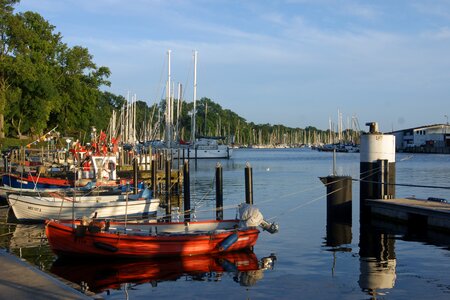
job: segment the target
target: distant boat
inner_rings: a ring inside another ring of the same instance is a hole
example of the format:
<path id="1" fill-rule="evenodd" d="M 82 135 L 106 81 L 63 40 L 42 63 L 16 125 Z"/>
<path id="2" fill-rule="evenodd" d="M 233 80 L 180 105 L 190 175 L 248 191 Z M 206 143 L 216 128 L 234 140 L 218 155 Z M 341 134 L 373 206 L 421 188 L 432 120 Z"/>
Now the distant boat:
<path id="1" fill-rule="evenodd" d="M 172 155 L 176 158 L 179 154 L 180 157 L 185 156 L 185 158 L 196 159 L 228 159 L 232 156 L 233 149 L 228 146 L 229 145 L 218 143 L 224 137 L 199 137 L 194 144 L 181 144 L 178 148 L 174 147 L 172 149 Z"/>
<path id="2" fill-rule="evenodd" d="M 163 149 L 168 149 L 174 157 L 178 156 L 193 159 L 229 159 L 232 154 L 232 149 L 224 143 L 220 143 L 221 140 L 225 140 L 225 137 L 213 136 L 198 136 L 196 127 L 197 77 L 197 51 L 194 51 L 194 71 L 193 94 L 193 99 L 192 126 L 190 142 L 176 141 L 179 138 L 174 138 L 173 133 L 173 114 L 171 86 L 170 55 L 171 51 L 169 49 L 168 54 L 168 77 L 166 89 L 167 90 L 166 101 L 166 123 L 165 142 L 159 146 Z M 206 121 L 207 105 L 206 103 L 205 114 L 205 119 Z M 177 129 L 175 136 L 178 136 Z"/>
<path id="3" fill-rule="evenodd" d="M 40 195 L 39 193 L 29 194 L 12 194 L 8 193 L 7 200 L 17 219 L 21 221 L 44 221 L 48 219 L 67 219 L 87 217 L 108 218 L 118 218 L 127 215 L 131 217 L 145 217 L 149 215 L 156 215 L 160 200 L 152 198 L 149 190 L 144 190 L 135 195 L 126 195 L 122 194 L 116 195 L 78 196 L 70 197 L 58 192 Z"/>
<path id="4" fill-rule="evenodd" d="M 334 152 L 332 151 L 347 153 L 356 153 L 360 152 L 359 145 L 351 144 L 335 143 L 337 144 L 325 144 L 316 148 L 318 151 L 327 152 Z"/>

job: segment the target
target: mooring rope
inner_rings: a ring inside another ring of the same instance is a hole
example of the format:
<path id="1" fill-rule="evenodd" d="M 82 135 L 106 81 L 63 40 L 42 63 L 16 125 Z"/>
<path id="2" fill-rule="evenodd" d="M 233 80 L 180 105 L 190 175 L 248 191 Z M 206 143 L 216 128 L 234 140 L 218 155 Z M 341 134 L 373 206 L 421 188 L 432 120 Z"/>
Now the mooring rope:
<path id="1" fill-rule="evenodd" d="M 425 185 L 409 184 L 393 183 L 389 183 L 388 182 L 384 183 L 384 184 L 392 186 L 399 186 L 412 187 L 425 188 L 444 189 L 450 189 L 450 187 L 446 186 L 435 186 Z M 366 182 L 367 183 L 382 184 L 382 182 L 369 180 L 357 179 L 351 179 L 354 181 Z"/>

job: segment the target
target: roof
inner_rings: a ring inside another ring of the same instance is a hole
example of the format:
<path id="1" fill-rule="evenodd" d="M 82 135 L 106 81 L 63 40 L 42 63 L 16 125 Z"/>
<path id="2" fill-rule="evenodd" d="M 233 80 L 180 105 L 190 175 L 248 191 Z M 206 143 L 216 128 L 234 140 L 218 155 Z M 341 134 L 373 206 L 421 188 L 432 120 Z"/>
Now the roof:
<path id="1" fill-rule="evenodd" d="M 385 133 L 396 133 L 401 132 L 414 130 L 419 129 L 423 129 L 435 127 L 440 127 L 445 126 L 450 127 L 450 125 L 448 124 L 443 124 L 444 123 L 440 124 L 424 125 L 422 126 L 410 128 L 399 130 L 387 132 Z"/>

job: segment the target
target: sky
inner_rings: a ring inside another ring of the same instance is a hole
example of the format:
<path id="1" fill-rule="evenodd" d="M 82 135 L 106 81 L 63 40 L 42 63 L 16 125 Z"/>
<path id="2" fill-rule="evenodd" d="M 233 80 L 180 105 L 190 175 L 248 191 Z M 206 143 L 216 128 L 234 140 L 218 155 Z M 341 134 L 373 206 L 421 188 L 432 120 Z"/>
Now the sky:
<path id="1" fill-rule="evenodd" d="M 447 122 L 450 115 L 450 0 L 380 0 L 376 1 L 336 0 L 37 0 L 22 0 L 16 7 L 17 12 L 34 11 L 40 14 L 61 32 L 64 42 L 71 46 L 79 45 L 88 48 L 97 66 L 108 66 L 111 71 L 111 86 L 105 90 L 127 97 L 129 93 L 151 105 L 164 97 L 164 87 L 167 76 L 167 50 L 171 49 L 171 77 L 174 82 L 184 84 L 183 98 L 191 103 L 193 99 L 193 50 L 198 51 L 197 83 L 197 98 L 207 97 L 245 118 L 248 122 L 278 124 L 294 127 L 314 126 L 320 129 L 329 129 L 329 119 L 336 125 L 338 121 L 338 111 L 342 114 L 343 126 L 348 127 L 352 118 L 357 119 L 361 129 L 366 130 L 365 122 L 378 122 L 382 132 Z"/>

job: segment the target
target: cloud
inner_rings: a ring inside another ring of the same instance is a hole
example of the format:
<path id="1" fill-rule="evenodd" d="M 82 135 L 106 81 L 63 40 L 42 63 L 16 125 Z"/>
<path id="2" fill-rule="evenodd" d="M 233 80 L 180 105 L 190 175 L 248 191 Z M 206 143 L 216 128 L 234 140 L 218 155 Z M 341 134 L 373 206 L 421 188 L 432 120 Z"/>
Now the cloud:
<path id="1" fill-rule="evenodd" d="M 380 13 L 378 9 L 371 5 L 365 5 L 353 3 L 346 6 L 344 6 L 343 11 L 349 15 L 354 16 L 368 20 L 373 20 L 377 19 L 380 15 Z"/>
<path id="2" fill-rule="evenodd" d="M 439 41 L 450 41 L 450 28 L 446 26 L 444 27 L 442 27 L 437 30 L 432 32 L 430 31 L 424 33 L 421 35 L 425 38 L 428 38 L 433 39 Z"/>

